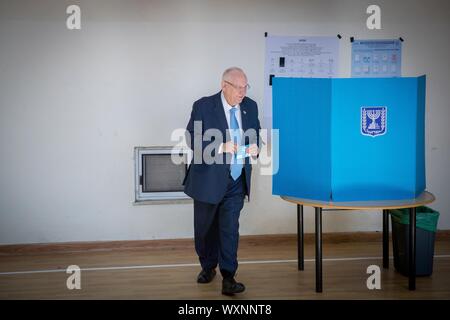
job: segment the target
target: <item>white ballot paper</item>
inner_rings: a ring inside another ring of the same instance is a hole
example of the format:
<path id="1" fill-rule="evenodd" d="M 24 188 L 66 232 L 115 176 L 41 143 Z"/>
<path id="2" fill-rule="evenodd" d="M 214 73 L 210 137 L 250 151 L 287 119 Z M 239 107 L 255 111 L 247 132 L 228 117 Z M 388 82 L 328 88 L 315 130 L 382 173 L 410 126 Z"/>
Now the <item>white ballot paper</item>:
<path id="1" fill-rule="evenodd" d="M 249 145 L 245 145 L 247 146 L 239 146 L 238 150 L 236 154 L 236 159 L 242 159 L 250 156 L 250 154 L 248 153 L 246 153 L 246 149 L 249 148 Z"/>

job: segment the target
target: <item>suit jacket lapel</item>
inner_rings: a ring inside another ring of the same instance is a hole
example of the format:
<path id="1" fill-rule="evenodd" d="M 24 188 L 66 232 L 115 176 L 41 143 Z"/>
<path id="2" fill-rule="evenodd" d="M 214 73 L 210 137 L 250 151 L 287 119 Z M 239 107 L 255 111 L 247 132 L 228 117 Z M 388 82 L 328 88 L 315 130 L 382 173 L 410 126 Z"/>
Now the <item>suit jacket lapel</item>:
<path id="1" fill-rule="evenodd" d="M 221 128 L 216 128 L 220 130 L 221 130 L 225 137 L 226 132 L 228 128 L 228 125 L 221 98 L 221 92 L 219 92 L 216 96 L 216 100 L 214 113 L 219 121 L 220 127 Z"/>
<path id="2" fill-rule="evenodd" d="M 241 113 L 242 129 L 244 132 L 248 129 L 248 125 L 247 106 L 244 101 L 246 100 L 244 99 L 240 105 Z"/>

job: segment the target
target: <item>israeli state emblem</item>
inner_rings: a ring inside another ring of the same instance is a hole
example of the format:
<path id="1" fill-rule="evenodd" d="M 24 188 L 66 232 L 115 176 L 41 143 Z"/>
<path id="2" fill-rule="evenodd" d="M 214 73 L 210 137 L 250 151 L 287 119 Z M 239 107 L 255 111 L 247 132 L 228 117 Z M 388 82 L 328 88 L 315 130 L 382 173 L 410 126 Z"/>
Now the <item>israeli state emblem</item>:
<path id="1" fill-rule="evenodd" d="M 386 134 L 387 128 L 387 107 L 361 107 L 361 134 L 364 135 L 374 137 Z"/>

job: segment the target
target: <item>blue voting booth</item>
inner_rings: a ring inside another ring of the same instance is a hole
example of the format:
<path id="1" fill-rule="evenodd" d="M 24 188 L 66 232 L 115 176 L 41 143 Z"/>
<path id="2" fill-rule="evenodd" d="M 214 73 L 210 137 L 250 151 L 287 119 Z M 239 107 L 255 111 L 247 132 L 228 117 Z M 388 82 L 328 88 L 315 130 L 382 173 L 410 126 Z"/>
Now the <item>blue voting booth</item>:
<path id="1" fill-rule="evenodd" d="M 413 199 L 425 191 L 424 129 L 426 76 L 398 78 L 340 78 L 328 79 L 306 78 L 273 78 L 273 129 L 279 129 L 279 154 L 274 160 L 279 170 L 273 174 L 273 194 L 308 199 L 328 201 L 357 201 Z"/>

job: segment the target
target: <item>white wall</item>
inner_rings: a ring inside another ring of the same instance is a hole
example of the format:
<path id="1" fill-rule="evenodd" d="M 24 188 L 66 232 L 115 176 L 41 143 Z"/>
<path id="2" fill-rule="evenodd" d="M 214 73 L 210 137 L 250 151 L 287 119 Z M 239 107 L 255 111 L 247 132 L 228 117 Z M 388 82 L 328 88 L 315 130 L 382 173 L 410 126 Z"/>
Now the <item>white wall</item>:
<path id="1" fill-rule="evenodd" d="M 221 72 L 228 66 L 237 65 L 246 69 L 252 89 L 248 94 L 258 102 L 263 113 L 264 31 L 276 35 L 342 35 L 340 68 L 342 77 L 350 76 L 350 38 L 403 38 L 403 76 L 427 75 L 426 155 L 427 187 L 438 199 L 432 206 L 441 212 L 439 229 L 450 229 L 450 156 L 449 23 L 450 1 L 365 1 L 233 0 L 221 1 L 193 0 L 113 1 L 109 0 L 65 1 L 0 0 L 0 244 L 49 242 L 181 238 L 193 236 L 192 204 L 134 206 L 133 146 L 171 145 L 170 136 L 173 129 L 186 127 L 193 100 L 218 92 Z M 241 218 L 241 234 L 296 233 L 296 208 L 271 194 L 271 176 L 258 176 L 255 170 L 253 178 L 253 197 L 243 210 Z M 381 216 L 378 212 L 324 214 L 324 231 L 360 231 L 381 229 Z M 70 4 L 80 4 L 82 12 L 82 30 L 67 31 L 65 9 Z M 367 5 L 376 3 L 382 8 L 382 30 L 368 30 L 365 26 Z M 313 232 L 313 210 L 307 207 L 305 232 Z"/>

